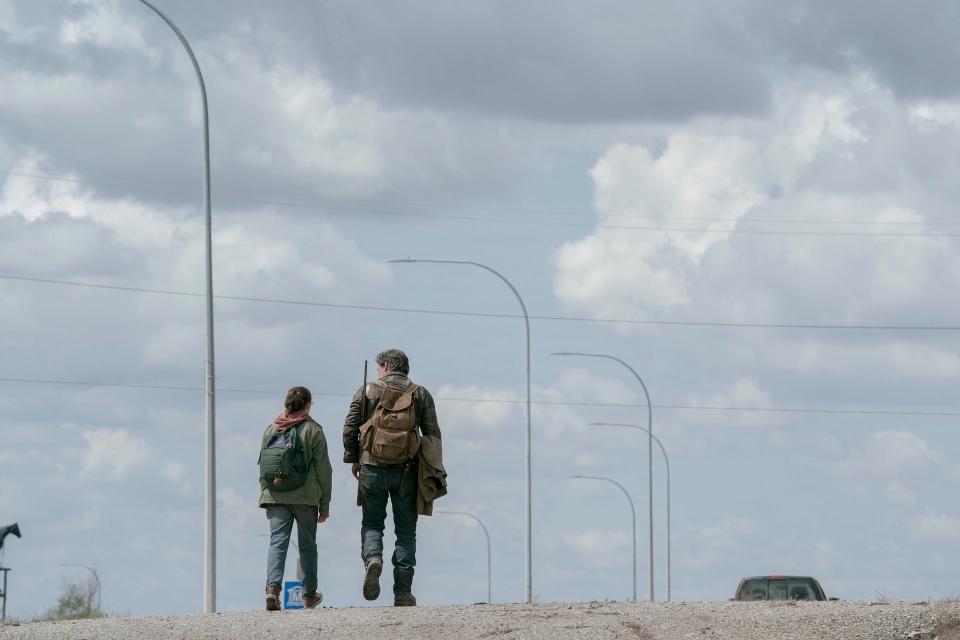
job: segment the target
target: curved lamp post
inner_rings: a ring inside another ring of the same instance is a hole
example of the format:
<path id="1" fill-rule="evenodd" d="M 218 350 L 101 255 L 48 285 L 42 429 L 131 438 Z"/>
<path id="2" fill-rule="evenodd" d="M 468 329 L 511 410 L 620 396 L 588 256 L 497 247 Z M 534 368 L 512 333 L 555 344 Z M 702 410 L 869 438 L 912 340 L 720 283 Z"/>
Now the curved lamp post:
<path id="1" fill-rule="evenodd" d="M 479 517 L 467 512 L 453 511 L 435 510 L 434 513 L 439 514 L 464 516 L 472 519 L 478 523 L 483 531 L 486 538 L 487 552 L 487 571 L 488 593 L 487 603 L 492 604 L 492 557 L 490 536 L 487 528 Z"/>
<path id="2" fill-rule="evenodd" d="M 659 447 L 664 458 L 666 470 L 666 499 L 667 521 L 666 531 L 667 533 L 667 602 L 671 602 L 671 588 L 672 580 L 671 557 L 671 492 L 670 485 L 671 477 L 669 459 L 666 451 L 660 439 L 653 435 L 652 437 Z M 633 428 L 648 432 L 647 428 L 640 425 L 625 423 L 601 422 L 591 422 L 588 426 L 607 426 Z"/>
<path id="3" fill-rule="evenodd" d="M 405 258 L 401 259 L 388 260 L 389 263 L 424 263 L 466 265 L 477 267 L 485 270 L 493 274 L 506 284 L 519 302 L 523 313 L 525 325 L 526 365 L 526 424 L 525 447 L 526 517 L 525 527 L 526 531 L 525 594 L 525 602 L 532 603 L 532 503 L 531 470 L 531 420 L 530 329 L 528 313 L 522 298 L 511 282 L 496 270 L 484 264 L 472 261 L 456 260 L 422 259 Z"/>
<path id="4" fill-rule="evenodd" d="M 636 515 L 633 501 L 627 490 L 618 482 L 609 478 L 604 477 L 577 475 L 573 475 L 569 478 L 576 479 L 583 479 L 603 481 L 611 483 L 617 486 L 623 493 L 626 497 L 630 505 L 632 517 L 632 537 L 633 595 L 632 601 L 637 603 L 637 563 L 636 540 Z"/>
<path id="5" fill-rule="evenodd" d="M 649 525 L 649 602 L 655 602 L 654 589 L 654 548 L 653 525 L 653 478 L 652 455 L 653 448 L 652 415 L 652 406 L 646 386 L 639 374 L 629 364 L 614 356 L 604 354 L 562 351 L 550 354 L 557 356 L 573 356 L 602 358 L 616 361 L 628 369 L 640 383 L 647 401 L 648 413 L 648 435 L 649 490 L 648 499 L 649 515 L 648 513 Z"/>
<path id="6" fill-rule="evenodd" d="M 206 422 L 205 435 L 205 516 L 204 539 L 204 613 L 213 613 L 216 609 L 216 511 L 215 450 L 215 402 L 212 256 L 212 241 L 208 105 L 204 80 L 196 58 L 188 42 L 178 27 L 162 12 L 146 0 L 138 0 L 159 16 L 174 32 L 186 51 L 194 68 L 199 83 L 202 105 L 203 156 L 203 194 L 205 213 L 206 237 L 206 318 L 205 405 Z"/>

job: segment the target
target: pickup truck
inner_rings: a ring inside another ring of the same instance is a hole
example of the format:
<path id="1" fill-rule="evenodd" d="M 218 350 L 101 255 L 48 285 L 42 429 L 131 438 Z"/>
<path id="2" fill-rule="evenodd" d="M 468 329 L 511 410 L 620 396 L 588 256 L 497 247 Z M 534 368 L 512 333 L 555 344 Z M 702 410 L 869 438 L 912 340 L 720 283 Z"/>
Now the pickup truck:
<path id="1" fill-rule="evenodd" d="M 807 576 L 796 576 L 771 575 L 763 576 L 746 577 L 741 580 L 738 586 L 733 600 L 740 601 L 779 600 L 810 600 L 823 601 L 828 600 L 820 584 L 815 578 Z M 830 598 L 832 602 L 838 598 Z"/>

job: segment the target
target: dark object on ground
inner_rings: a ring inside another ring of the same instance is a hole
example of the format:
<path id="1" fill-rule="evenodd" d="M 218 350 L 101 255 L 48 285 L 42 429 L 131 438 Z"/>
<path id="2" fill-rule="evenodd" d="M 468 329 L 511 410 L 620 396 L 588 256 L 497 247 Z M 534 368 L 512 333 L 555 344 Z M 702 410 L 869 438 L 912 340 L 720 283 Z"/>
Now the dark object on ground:
<path id="1" fill-rule="evenodd" d="M 8 535 L 12 534 L 21 539 L 21 532 L 17 522 L 13 524 L 0 528 L 0 549 L 2 549 L 4 540 Z"/>
<path id="2" fill-rule="evenodd" d="M 824 601 L 828 599 L 819 583 L 815 578 L 807 576 L 796 576 L 770 575 L 764 576 L 745 577 L 741 580 L 733 599 L 738 601 L 779 600 L 795 600 Z M 835 597 L 829 600 L 837 600 Z"/>
<path id="3" fill-rule="evenodd" d="M 396 593 L 394 599 L 394 607 L 400 607 L 417 606 L 416 599 L 412 593 L 408 592 L 402 592 L 400 593 Z"/>

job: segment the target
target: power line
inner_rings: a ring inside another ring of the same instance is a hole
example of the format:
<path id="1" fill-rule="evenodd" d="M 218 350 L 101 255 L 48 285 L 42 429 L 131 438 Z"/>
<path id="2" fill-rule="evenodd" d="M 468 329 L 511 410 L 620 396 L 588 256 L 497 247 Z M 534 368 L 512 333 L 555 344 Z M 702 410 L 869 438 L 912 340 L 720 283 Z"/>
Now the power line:
<path id="1" fill-rule="evenodd" d="M 952 325 L 850 325 L 795 323 L 757 323 L 706 321 L 660 320 L 528 315 L 533 320 L 565 322 L 583 322 L 640 325 L 734 328 L 789 329 L 880 331 L 960 331 L 960 326 Z M 524 317 L 518 314 L 485 312 L 456 311 L 418 308 L 334 303 L 313 301 L 245 296 L 213 295 L 217 299 L 244 302 L 306 306 L 351 310 L 408 313 L 465 317 L 498 318 L 518 319 Z M 190 297 L 204 297 L 201 293 L 162 289 L 80 282 L 0 273 L 0 279 L 87 288 Z"/>
<path id="2" fill-rule="evenodd" d="M 319 203 L 304 203 L 256 198 L 247 198 L 244 202 L 328 212 L 354 213 L 366 215 L 420 218 L 516 225 L 527 225 L 598 229 L 630 230 L 648 232 L 788 236 L 823 237 L 943 238 L 960 237 L 960 233 L 818 231 L 803 231 L 731 228 L 727 229 L 623 225 L 611 224 L 493 218 L 475 215 L 456 215 L 374 208 L 343 207 Z M 751 223 L 832 224 L 867 225 L 875 226 L 890 224 L 899 225 L 960 226 L 960 222 L 910 222 L 894 221 L 890 222 L 765 219 L 745 220 L 725 218 L 691 217 L 671 217 L 619 214 L 605 215 L 601 217 L 650 219 L 671 222 L 676 220 L 718 222 L 733 224 Z M 9 175 L 81 184 L 96 184 L 108 186 L 128 186 L 118 183 L 100 182 L 74 178 L 66 178 L 8 171 L 3 173 Z M 596 214 L 528 209 L 502 209 L 502 213 L 519 212 L 552 215 L 573 215 L 597 218 Z M 475 209 L 448 205 L 434 205 L 393 203 L 403 206 L 413 206 L 467 210 Z M 159 187 L 165 191 L 176 187 Z"/>
<path id="3" fill-rule="evenodd" d="M 650 232 L 753 235 L 827 237 L 873 237 L 896 238 L 937 238 L 960 237 L 960 233 L 885 232 L 825 231 L 801 231 L 746 229 L 739 228 L 721 229 L 677 227 L 636 226 L 598 223 L 594 224 L 568 222 L 510 219 L 463 215 L 451 215 L 420 212 L 399 211 L 384 209 L 336 207 L 328 205 L 305 204 L 261 199 L 250 199 L 249 202 L 313 210 L 346 212 L 370 215 L 380 215 L 480 222 L 501 224 L 547 226 L 594 229 L 628 230 Z"/>
<path id="4" fill-rule="evenodd" d="M 842 409 L 787 407 L 748 407 L 701 405 L 655 404 L 652 408 L 660 410 L 733 412 L 807 414 L 931 417 L 960 417 L 960 411 L 869 410 L 865 409 Z M 7 383 L 40 384 L 72 386 L 203 392 L 204 388 L 179 385 L 164 385 L 28 378 L 8 377 L 0 377 L 0 382 Z M 636 403 L 624 403 L 554 400 L 533 400 L 532 404 L 547 406 L 570 406 L 624 408 L 645 408 L 646 404 Z M 447 402 L 509 404 L 526 404 L 524 399 L 481 398 L 437 396 L 435 400 Z M 226 393 L 276 395 L 282 395 L 283 391 L 277 390 L 227 388 L 217 389 Z M 353 397 L 352 393 L 330 392 L 316 392 L 314 396 L 346 398 Z"/>
<path id="5" fill-rule="evenodd" d="M 926 220 L 921 222 L 806 219 L 766 218 L 726 218 L 691 216 L 665 216 L 648 214 L 604 213 L 602 217 L 608 218 L 641 219 L 671 221 L 679 220 L 708 222 L 747 223 L 764 223 L 887 226 L 960 226 L 958 221 L 936 221 Z M 571 216 L 595 219 L 599 216 L 594 212 L 518 207 L 469 206 L 447 203 L 406 202 L 357 197 L 336 196 L 328 194 L 302 194 L 290 193 L 283 196 L 301 198 L 322 198 L 350 202 L 363 202 L 386 206 L 424 208 L 470 211 L 487 211 L 499 214 L 512 214 L 516 213 L 555 216 Z M 115 187 L 126 187 L 139 184 L 165 191 L 182 191 L 184 186 L 159 180 L 109 177 L 111 181 L 92 180 L 81 178 L 22 172 L 9 170 L 0 172 L 5 175 L 71 183 Z M 256 193 L 276 193 L 268 190 L 237 187 L 225 187 L 221 185 L 217 192 Z M 309 203 L 291 203 L 307 207 Z M 273 204 L 272 200 L 263 202 Z"/>
<path id="6" fill-rule="evenodd" d="M 286 193 L 283 197 L 308 198 L 320 197 L 330 200 L 391 206 L 469 211 L 487 211 L 499 214 L 526 214 L 556 216 L 569 216 L 596 219 L 599 214 L 592 212 L 522 207 L 471 206 L 446 203 L 409 202 L 358 197 L 339 196 L 326 194 Z M 671 221 L 675 220 L 708 222 L 805 224 L 883 226 L 960 226 L 958 221 L 925 220 L 921 222 L 805 219 L 783 218 L 725 218 L 694 216 L 667 216 L 648 214 L 604 213 L 602 217 L 608 218 L 641 219 Z M 108 177 L 110 181 L 92 180 L 81 178 L 6 170 L 0 174 L 52 181 L 115 187 L 128 187 L 132 185 L 146 185 L 162 191 L 182 191 L 184 187 L 173 182 L 138 178 L 126 178 Z M 252 193 L 277 193 L 264 189 L 221 186 L 217 192 Z M 309 203 L 296 203 L 306 207 Z"/>

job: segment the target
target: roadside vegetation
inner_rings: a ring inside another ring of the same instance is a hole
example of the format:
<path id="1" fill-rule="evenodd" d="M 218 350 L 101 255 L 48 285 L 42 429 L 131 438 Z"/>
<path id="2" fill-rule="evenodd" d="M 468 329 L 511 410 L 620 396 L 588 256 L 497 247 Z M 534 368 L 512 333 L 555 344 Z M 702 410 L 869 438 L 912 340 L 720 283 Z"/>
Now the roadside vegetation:
<path id="1" fill-rule="evenodd" d="M 98 574 L 94 574 L 84 578 L 75 577 L 63 579 L 62 591 L 56 602 L 44 615 L 37 617 L 34 621 L 53 621 L 87 619 L 101 618 L 106 617 L 100 606 L 100 595 L 101 585 Z"/>

